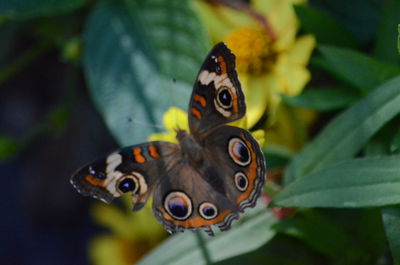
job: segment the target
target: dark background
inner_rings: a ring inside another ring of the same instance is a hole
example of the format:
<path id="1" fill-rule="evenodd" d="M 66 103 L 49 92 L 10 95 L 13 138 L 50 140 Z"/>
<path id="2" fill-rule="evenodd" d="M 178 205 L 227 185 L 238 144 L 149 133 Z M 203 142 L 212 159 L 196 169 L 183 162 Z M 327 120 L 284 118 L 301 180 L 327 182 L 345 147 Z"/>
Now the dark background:
<path id="1" fill-rule="evenodd" d="M 110 135 L 88 97 L 83 77 L 79 67 L 62 61 L 60 50 L 50 44 L 39 58 L 8 79 L 0 82 L 0 132 L 2 138 L 0 146 L 1 151 L 0 170 L 0 250 L 1 264 L 42 264 L 88 264 L 87 251 L 87 244 L 90 237 L 99 230 L 91 221 L 88 208 L 92 200 L 78 195 L 69 183 L 69 177 L 78 167 L 91 160 L 115 149 L 117 145 Z M 30 31 L 29 23 L 22 23 L 17 26 L 26 29 L 11 38 L 7 48 L 1 56 L 1 66 L 5 66 L 23 53 L 36 42 Z M 0 37 L 6 31 L 4 26 L 0 32 Z"/>

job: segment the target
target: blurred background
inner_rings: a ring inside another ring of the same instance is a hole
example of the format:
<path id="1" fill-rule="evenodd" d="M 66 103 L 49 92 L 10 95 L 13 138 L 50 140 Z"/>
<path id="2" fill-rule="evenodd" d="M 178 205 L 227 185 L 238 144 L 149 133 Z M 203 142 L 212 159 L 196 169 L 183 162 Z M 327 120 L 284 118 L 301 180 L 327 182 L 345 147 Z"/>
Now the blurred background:
<path id="1" fill-rule="evenodd" d="M 283 170 L 288 161 L 340 112 L 368 94 L 370 90 L 356 88 L 361 85 L 355 74 L 353 79 L 336 70 L 351 63 L 334 61 L 335 57 L 354 58 L 336 49 L 356 52 L 353 68 L 368 62 L 376 69 L 383 69 L 371 86 L 377 86 L 388 79 L 399 75 L 399 58 L 396 45 L 397 25 L 400 21 L 400 0 L 304 1 L 299 0 L 235 1 L 166 1 L 67 0 L 52 2 L 41 0 L 0 1 L 0 148 L 0 263 L 13 265 L 82 264 L 134 264 L 169 235 L 154 221 L 149 208 L 131 215 L 129 197 L 120 200 L 110 207 L 79 195 L 69 183 L 70 176 L 79 167 L 120 147 L 151 139 L 173 139 L 172 132 L 162 132 L 154 125 L 172 129 L 176 116 L 166 116 L 170 106 L 177 106 L 185 113 L 192 84 L 203 59 L 214 43 L 225 41 L 236 55 L 239 75 L 247 98 L 248 112 L 244 121 L 236 125 L 252 131 L 262 145 L 271 169 L 268 189 L 272 195 L 281 189 Z M 217 264 L 242 264 L 246 260 L 254 264 L 392 264 L 379 213 L 376 209 L 366 210 L 320 210 L 316 218 L 315 213 L 297 214 L 309 225 L 322 216 L 325 235 L 336 235 L 336 226 L 343 228 L 343 234 L 354 232 L 355 242 L 366 242 L 364 246 L 342 256 L 337 249 L 331 251 L 318 246 L 318 232 L 309 237 L 307 226 L 298 225 L 301 236 L 281 227 L 280 234 L 253 248 L 257 250 Z M 274 219 L 281 220 L 294 215 L 294 211 L 273 211 Z M 388 125 L 392 142 L 398 144 L 398 126 Z M 372 235 L 363 237 L 361 231 L 375 231 Z M 398 117 L 392 120 L 392 124 L 398 124 Z"/>

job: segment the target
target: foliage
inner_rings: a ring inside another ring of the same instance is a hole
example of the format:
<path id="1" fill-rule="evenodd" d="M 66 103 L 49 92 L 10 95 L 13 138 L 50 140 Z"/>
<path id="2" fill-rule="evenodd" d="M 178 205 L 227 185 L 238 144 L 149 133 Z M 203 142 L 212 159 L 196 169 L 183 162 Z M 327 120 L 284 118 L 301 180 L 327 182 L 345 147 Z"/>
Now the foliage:
<path id="1" fill-rule="evenodd" d="M 273 43 L 274 54 L 279 60 L 270 60 L 267 67 L 251 71 L 253 60 L 238 72 L 243 81 L 250 111 L 242 127 L 261 131 L 266 140 L 263 146 L 268 168 L 268 182 L 259 205 L 245 214 L 229 232 L 219 233 L 213 238 L 206 238 L 205 234 L 188 232 L 171 236 L 137 264 L 242 264 L 250 259 L 253 264 L 400 264 L 400 48 L 400 0 L 351 0 L 339 6 L 334 0 L 304 2 L 287 0 L 247 1 L 221 1 L 189 0 L 71 1 L 22 0 L 18 1 L 0 1 L 0 85 L 54 48 L 75 73 L 83 73 L 93 102 L 111 133 L 122 147 L 145 140 L 149 137 L 171 139 L 174 121 L 182 122 L 183 115 L 178 109 L 176 119 L 164 115 L 171 106 L 186 110 L 194 79 L 203 59 L 214 42 L 224 40 L 236 45 L 244 35 L 246 46 L 260 35 L 268 37 L 258 55 L 262 65 L 267 48 Z M 107 233 L 94 238 L 90 250 L 94 263 L 99 264 L 115 257 L 115 264 L 129 264 L 135 262 L 165 236 L 162 232 L 146 221 L 152 218 L 148 212 L 130 214 L 127 204 L 119 209 L 94 206 L 94 219 L 109 229 Z M 49 113 L 48 118 L 38 129 L 19 139 L 0 133 L 0 161 L 14 157 L 38 135 L 59 133 L 68 121 L 72 106 L 69 95 L 65 102 Z M 3 62 L 12 40 L 28 31 L 35 43 L 8 63 Z M 249 58 L 243 55 L 248 51 L 241 46 L 235 52 L 240 53 L 238 65 Z M 163 117 L 168 132 L 163 134 Z M 238 31 L 246 34 L 233 37 Z M 282 32 L 290 32 L 286 39 Z M 127 251 L 135 254 L 126 257 Z"/>

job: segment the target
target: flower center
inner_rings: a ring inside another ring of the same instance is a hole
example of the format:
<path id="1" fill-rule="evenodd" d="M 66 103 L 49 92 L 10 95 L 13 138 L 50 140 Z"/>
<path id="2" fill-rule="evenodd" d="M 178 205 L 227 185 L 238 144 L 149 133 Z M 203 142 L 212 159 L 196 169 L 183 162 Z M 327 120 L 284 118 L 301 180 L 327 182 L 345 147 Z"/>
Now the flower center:
<path id="1" fill-rule="evenodd" d="M 273 42 L 262 27 L 243 27 L 234 30 L 229 34 L 226 40 L 228 46 L 236 56 L 237 67 L 239 71 L 255 73 L 256 74 L 262 73 L 268 71 L 274 63 L 276 58 L 276 53 L 273 48 Z"/>

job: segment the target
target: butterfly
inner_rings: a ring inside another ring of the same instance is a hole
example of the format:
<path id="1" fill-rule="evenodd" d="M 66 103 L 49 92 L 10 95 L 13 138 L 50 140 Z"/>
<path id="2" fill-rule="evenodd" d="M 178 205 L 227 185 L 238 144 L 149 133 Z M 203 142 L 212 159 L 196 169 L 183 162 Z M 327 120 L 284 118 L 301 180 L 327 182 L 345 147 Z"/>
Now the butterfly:
<path id="1" fill-rule="evenodd" d="M 71 183 L 79 193 L 110 203 L 115 198 L 127 193 L 131 193 L 134 211 L 140 210 L 153 193 L 152 209 L 155 217 L 167 231 L 171 233 L 180 231 L 202 229 L 210 235 L 214 235 L 212 228 L 214 224 L 222 231 L 229 230 L 233 221 L 238 219 L 241 213 L 247 208 L 254 207 L 265 183 L 266 169 L 264 157 L 259 145 L 249 131 L 226 124 L 242 118 L 246 111 L 245 98 L 235 68 L 235 56 L 224 43 L 218 43 L 208 54 L 197 76 L 188 108 L 189 132 L 177 129 L 178 144 L 161 141 L 146 142 L 123 148 L 104 157 L 88 164 L 77 171 L 71 178 Z"/>

